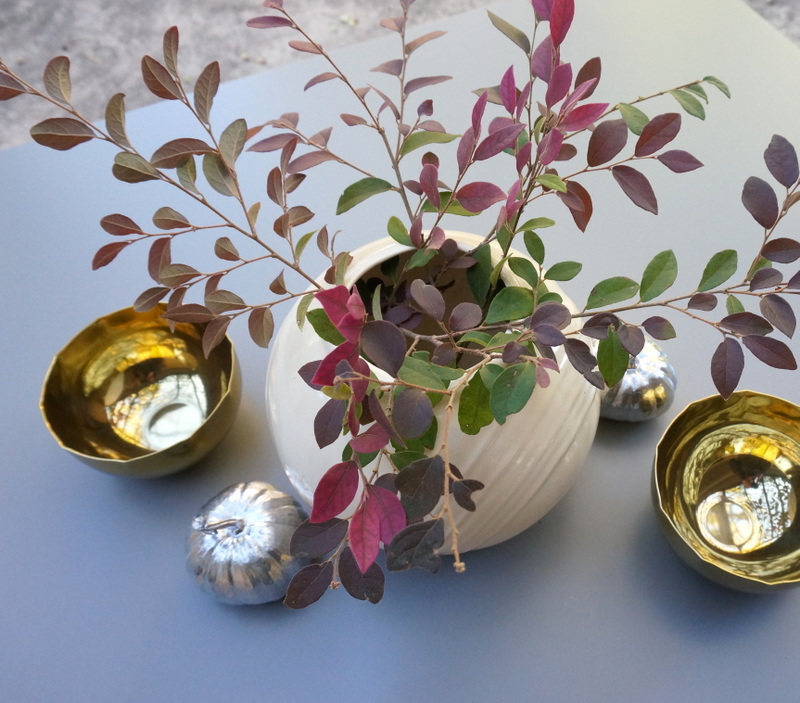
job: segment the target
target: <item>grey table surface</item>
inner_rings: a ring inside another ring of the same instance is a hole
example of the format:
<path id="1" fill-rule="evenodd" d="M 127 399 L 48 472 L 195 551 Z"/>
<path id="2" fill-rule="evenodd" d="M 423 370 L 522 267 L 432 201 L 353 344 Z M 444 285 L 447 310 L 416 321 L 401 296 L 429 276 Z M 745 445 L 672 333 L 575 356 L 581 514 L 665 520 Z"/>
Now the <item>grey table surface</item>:
<path id="1" fill-rule="evenodd" d="M 795 700 L 800 682 L 800 592 L 754 597 L 722 589 L 697 575 L 676 558 L 662 537 L 650 505 L 650 468 L 655 445 L 669 420 L 690 401 L 713 393 L 706 361 L 717 340 L 713 333 L 681 325 L 678 339 L 667 348 L 681 377 L 675 403 L 667 417 L 635 427 L 602 423 L 582 478 L 564 500 L 536 526 L 505 544 L 467 555 L 467 571 L 392 575 L 383 603 L 373 607 L 334 591 L 310 609 L 296 614 L 279 604 L 237 608 L 217 604 L 198 589 L 184 568 L 184 541 L 192 517 L 206 500 L 232 482 L 262 478 L 288 490 L 264 424 L 263 378 L 268 354 L 248 343 L 245 329 L 233 329 L 246 383 L 238 422 L 224 443 L 201 464 L 179 475 L 150 482 L 122 480 L 92 471 L 58 448 L 41 421 L 36 401 L 50 359 L 85 323 L 128 304 L 149 284 L 135 252 L 124 262 L 90 274 L 91 255 L 106 239 L 96 222 L 117 210 L 145 222 L 167 196 L 158 188 L 117 183 L 108 173 L 112 153 L 97 143 L 62 154 L 27 145 L 0 152 L 1 291 L 4 301 L 1 488 L 0 697 L 18 703 L 330 700 L 544 701 Z M 566 49 L 574 63 L 601 54 L 605 72 L 597 98 L 620 101 L 713 74 L 730 83 L 734 98 L 713 95 L 705 122 L 686 119 L 680 145 L 705 162 L 706 168 L 680 177 L 652 168 L 661 213 L 657 218 L 635 209 L 602 173 L 592 183 L 597 215 L 587 234 L 576 233 L 556 203 L 543 209 L 560 221 L 548 243 L 554 261 L 579 249 L 587 270 L 569 291 L 580 301 L 598 278 L 619 274 L 637 277 L 654 253 L 674 246 L 682 263 L 678 286 L 693 287 L 709 255 L 722 248 L 756 249 L 761 232 L 738 201 L 746 177 L 766 174 L 761 155 L 773 132 L 800 143 L 799 50 L 745 6 L 721 0 L 674 0 L 670 3 L 611 0 L 582 4 Z M 437 57 L 437 72 L 458 74 L 437 112 L 446 125 L 469 108 L 472 88 L 495 83 L 513 58 L 513 46 L 489 31 L 485 13 L 478 11 L 447 20 L 448 34 L 420 65 Z M 303 94 L 302 84 L 321 69 L 314 59 L 227 83 L 216 104 L 218 125 L 243 115 L 253 124 L 294 108 L 311 124 L 328 125 L 313 108 L 322 101 L 331 115 L 345 110 L 329 85 Z M 172 105 L 155 105 L 130 115 L 129 131 L 146 153 L 165 139 L 163 125 L 183 126 Z M 741 385 L 800 401 L 797 377 L 749 363 Z M 369 222 L 382 213 L 377 201 L 338 222 L 354 246 L 370 237 Z M 388 47 L 377 40 L 340 51 L 345 66 L 372 65 Z M 242 164 L 254 198 L 261 197 L 268 157 L 249 154 Z M 345 180 L 325 178 L 310 203 L 325 219 Z M 527 2 L 492 6 L 499 15 L 522 22 Z M 474 49 L 488 31 L 492 39 L 480 53 Z M 358 138 L 340 130 L 342 143 Z"/>

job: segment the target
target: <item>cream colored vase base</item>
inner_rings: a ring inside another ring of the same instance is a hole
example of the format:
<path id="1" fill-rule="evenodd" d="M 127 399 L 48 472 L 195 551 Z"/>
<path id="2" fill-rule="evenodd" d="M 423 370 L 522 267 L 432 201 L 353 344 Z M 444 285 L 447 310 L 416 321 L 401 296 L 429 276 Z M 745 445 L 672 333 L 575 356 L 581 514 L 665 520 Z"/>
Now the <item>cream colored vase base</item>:
<path id="1" fill-rule="evenodd" d="M 547 388 L 536 387 L 523 411 L 509 417 L 504 425 L 492 424 L 473 436 L 463 435 L 455 421 L 450 432 L 450 461 L 457 466 L 465 478 L 477 479 L 485 484 L 485 488 L 475 493 L 476 511 L 468 513 L 453 503 L 461 553 L 490 546 L 512 538 L 538 521 L 561 499 L 573 484 L 587 456 L 597 428 L 600 404 L 598 392 L 570 365 L 560 348 L 556 356 L 561 373 L 550 373 L 551 383 Z M 268 424 L 286 474 L 302 499 L 310 504 L 318 481 L 329 468 L 340 461 L 347 439 L 343 438 L 323 449 L 318 449 L 313 432 L 313 419 L 328 397 L 310 388 L 296 372 L 304 363 L 324 358 L 332 347 L 317 336 L 309 324 L 298 329 L 294 315 L 290 313 L 273 340 L 267 376 Z M 386 259 L 404 252 L 406 248 L 387 238 L 353 251 L 353 260 L 346 283 L 349 287 L 365 273 Z M 473 235 L 449 232 L 466 249 L 481 241 Z M 526 285 L 511 275 L 505 282 L 510 285 Z M 572 308 L 572 303 L 564 296 L 564 304 Z M 452 538 L 448 530 L 446 549 Z M 440 431 L 444 424 L 443 417 L 439 417 Z M 563 294 L 551 284 L 550 289 Z"/>

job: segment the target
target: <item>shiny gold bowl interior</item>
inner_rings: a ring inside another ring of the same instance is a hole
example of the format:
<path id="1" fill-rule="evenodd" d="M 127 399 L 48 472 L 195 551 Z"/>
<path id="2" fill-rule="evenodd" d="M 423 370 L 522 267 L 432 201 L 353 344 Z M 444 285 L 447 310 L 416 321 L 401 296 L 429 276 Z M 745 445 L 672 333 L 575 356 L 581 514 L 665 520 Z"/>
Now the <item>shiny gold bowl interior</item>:
<path id="1" fill-rule="evenodd" d="M 108 473 L 145 477 L 161 476 L 186 468 L 207 454 L 227 433 L 237 413 L 241 392 L 240 375 L 233 345 L 227 337 L 205 359 L 202 348 L 204 325 L 183 323 L 171 325 L 161 317 L 165 307 L 161 305 L 148 312 L 140 313 L 128 308 L 100 318 L 79 333 L 55 357 L 45 379 L 40 405 L 46 424 L 59 443 L 86 463 Z"/>
<path id="2" fill-rule="evenodd" d="M 658 446 L 655 458 L 653 489 L 654 505 L 665 533 L 678 554 L 704 575 L 726 586 L 750 592 L 766 591 L 793 585 L 800 581 L 800 522 L 797 518 L 800 487 L 800 407 L 781 399 L 749 391 L 739 391 L 725 401 L 719 395 L 692 403 L 669 426 Z"/>

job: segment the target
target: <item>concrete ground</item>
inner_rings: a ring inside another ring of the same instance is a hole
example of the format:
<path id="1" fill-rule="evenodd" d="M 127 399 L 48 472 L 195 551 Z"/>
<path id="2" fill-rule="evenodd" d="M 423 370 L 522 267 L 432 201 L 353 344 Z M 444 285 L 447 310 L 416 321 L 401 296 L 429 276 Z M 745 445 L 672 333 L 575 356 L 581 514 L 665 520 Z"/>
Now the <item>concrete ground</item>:
<path id="1" fill-rule="evenodd" d="M 245 20 L 265 13 L 259 0 L 136 0 L 0 0 L 0 58 L 29 81 L 38 81 L 43 67 L 50 58 L 63 53 L 72 59 L 73 100 L 83 114 L 95 120 L 102 116 L 107 98 L 115 92 L 125 92 L 129 110 L 155 100 L 142 85 L 138 68 L 142 54 L 152 54 L 160 58 L 161 38 L 165 29 L 176 24 L 181 32 L 181 71 L 187 78 L 196 76 L 211 59 L 220 61 L 223 79 L 232 79 L 287 62 L 300 55 L 266 32 L 245 28 Z M 397 14 L 397 0 L 285 0 L 295 14 L 327 48 L 348 45 L 384 32 L 377 24 L 381 18 Z M 48 108 L 22 96 L 0 104 L 0 149 L 29 141 L 28 128 L 37 121 L 54 114 Z M 800 45 L 800 0 L 729 0 L 733 3 L 744 1 Z M 419 24 L 488 5 L 489 0 L 418 0 L 412 10 L 414 22 Z M 720 18 L 720 31 L 724 31 L 724 18 Z"/>

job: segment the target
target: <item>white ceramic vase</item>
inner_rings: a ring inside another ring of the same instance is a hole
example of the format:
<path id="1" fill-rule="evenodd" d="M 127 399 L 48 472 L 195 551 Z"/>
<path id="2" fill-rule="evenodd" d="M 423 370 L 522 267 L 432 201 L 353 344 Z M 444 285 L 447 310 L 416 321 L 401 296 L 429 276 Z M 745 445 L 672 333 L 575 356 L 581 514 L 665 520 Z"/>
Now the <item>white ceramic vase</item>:
<path id="1" fill-rule="evenodd" d="M 536 387 L 523 411 L 509 417 L 503 425 L 492 423 L 473 436 L 463 435 L 456 424 L 450 431 L 450 459 L 466 477 L 482 481 L 486 487 L 473 495 L 478 509 L 471 513 L 455 507 L 459 548 L 462 553 L 494 545 L 513 537 L 540 520 L 565 494 L 573 484 L 586 458 L 597 428 L 600 403 L 599 394 L 568 362 L 562 349 L 556 353 L 561 373 L 551 373 L 551 385 L 546 388 Z M 341 461 L 345 437 L 323 449 L 318 449 L 313 432 L 313 419 L 328 397 L 306 385 L 297 372 L 304 363 L 322 358 L 331 350 L 330 345 L 318 337 L 309 324 L 299 329 L 291 313 L 273 338 L 267 376 L 268 423 L 280 459 L 288 477 L 302 499 L 310 504 L 317 483 L 330 466 Z M 387 237 L 354 250 L 346 285 L 351 286 L 362 276 L 381 262 L 404 252 L 406 248 Z M 474 246 L 481 240 L 474 235 L 448 232 L 464 249 Z M 509 272 L 507 285 L 527 285 Z M 555 285 L 548 283 L 548 287 L 564 296 L 564 304 L 572 308 L 572 304 Z"/>

